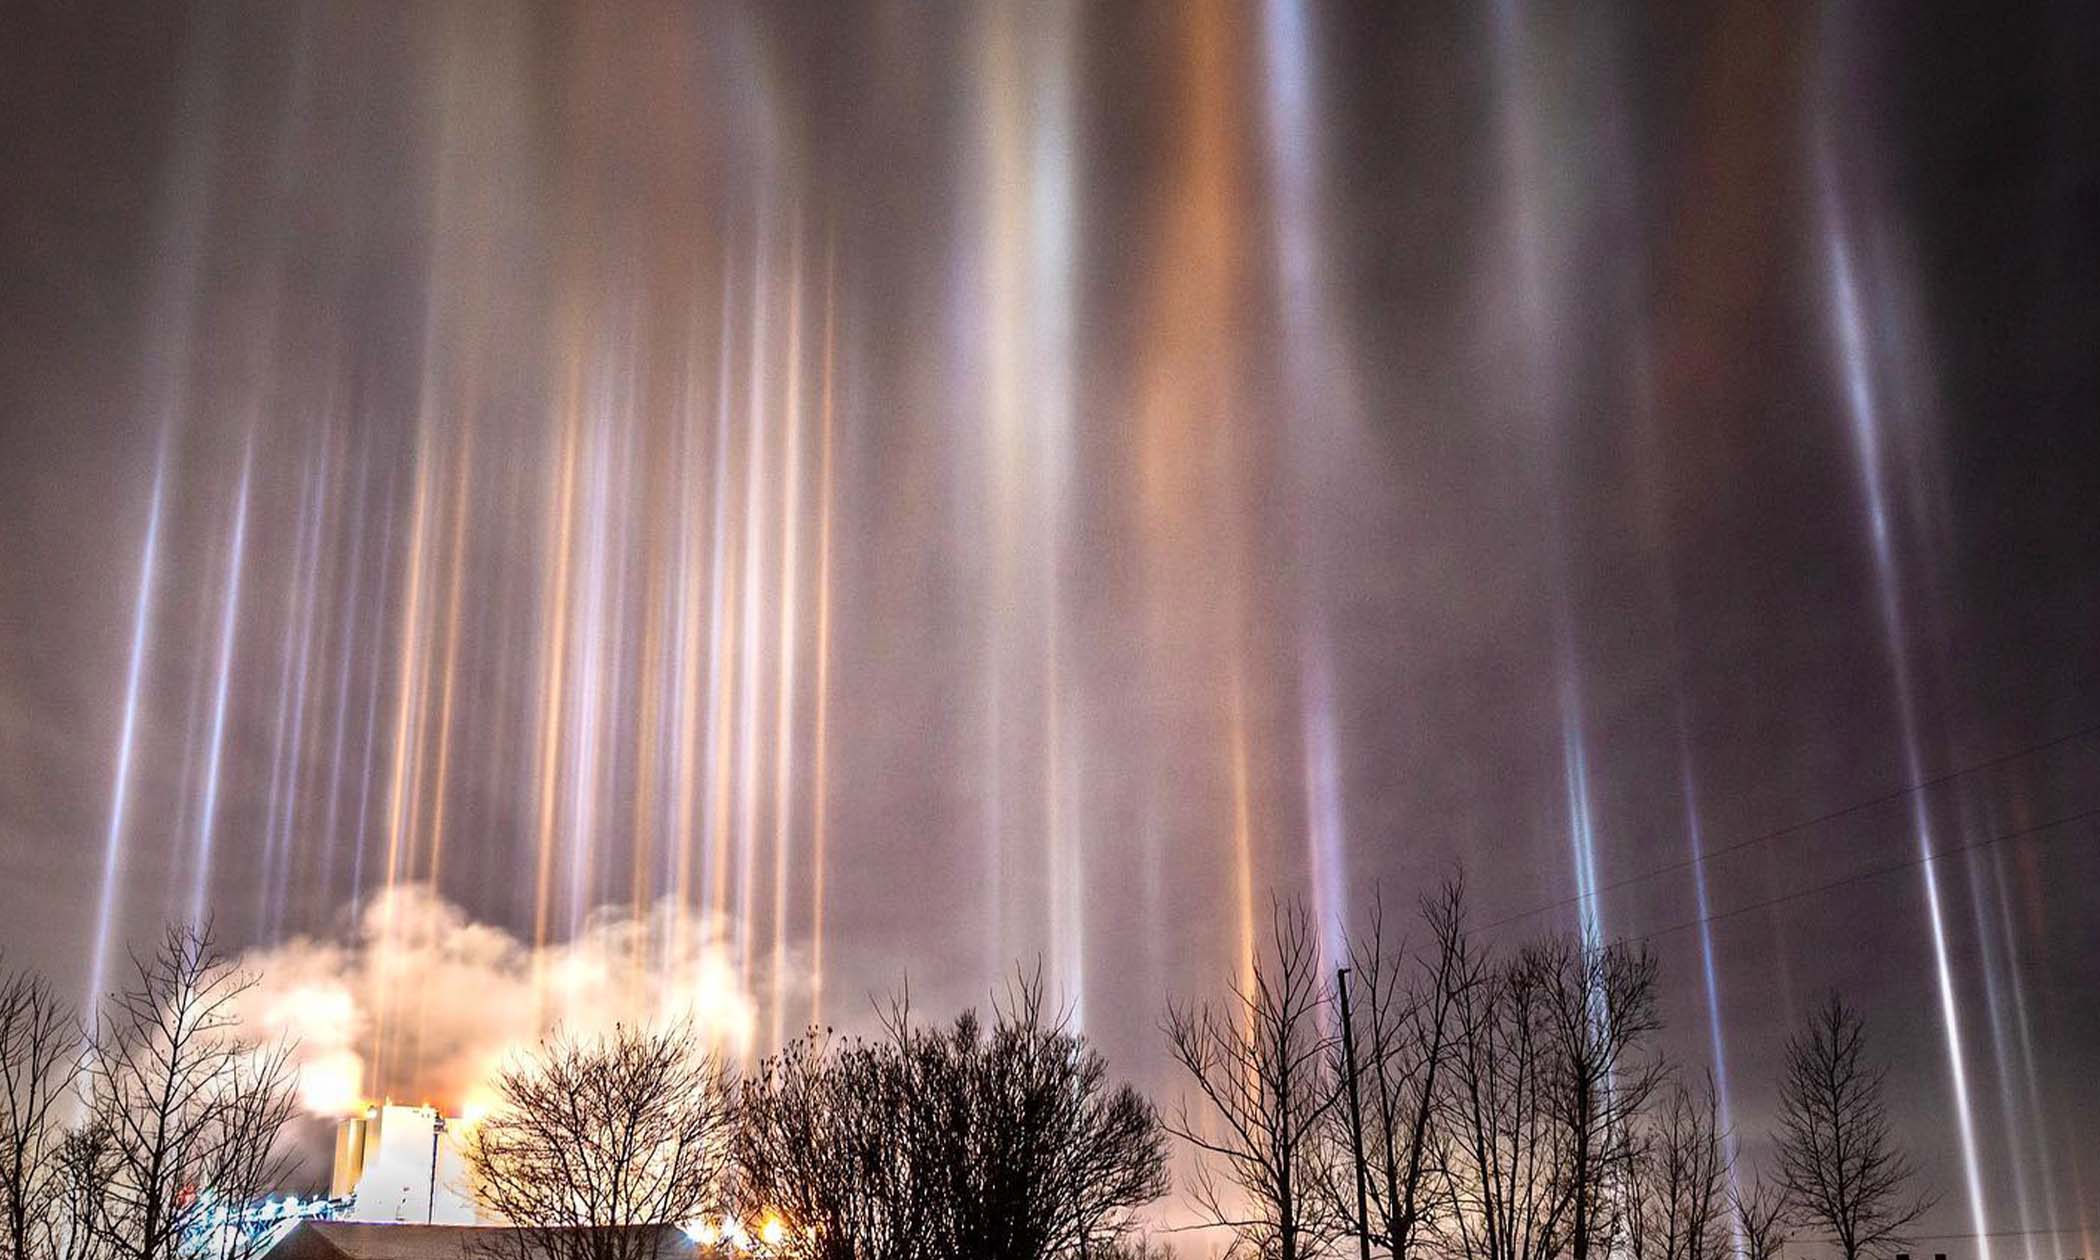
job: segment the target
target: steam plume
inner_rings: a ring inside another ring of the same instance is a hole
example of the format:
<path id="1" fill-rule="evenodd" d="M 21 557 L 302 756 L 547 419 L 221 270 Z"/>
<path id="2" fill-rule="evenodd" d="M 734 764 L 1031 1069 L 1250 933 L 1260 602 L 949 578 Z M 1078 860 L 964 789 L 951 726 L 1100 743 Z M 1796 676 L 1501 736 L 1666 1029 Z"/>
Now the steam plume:
<path id="1" fill-rule="evenodd" d="M 534 949 L 500 927 L 479 923 L 425 886 L 404 886 L 385 892 L 366 908 L 347 942 L 304 937 L 244 956 L 243 965 L 260 978 L 243 1014 L 251 1029 L 296 1040 L 303 1103 L 319 1115 L 347 1114 L 368 1099 L 390 1098 L 472 1111 L 487 1103 L 490 1082 L 505 1057 L 555 1028 L 586 1036 L 622 1023 L 660 1024 L 686 1019 L 701 1040 L 735 1058 L 750 1051 L 758 1014 L 727 945 L 734 935 L 721 920 L 665 901 L 646 913 L 608 907 L 592 914 L 575 938 Z"/>

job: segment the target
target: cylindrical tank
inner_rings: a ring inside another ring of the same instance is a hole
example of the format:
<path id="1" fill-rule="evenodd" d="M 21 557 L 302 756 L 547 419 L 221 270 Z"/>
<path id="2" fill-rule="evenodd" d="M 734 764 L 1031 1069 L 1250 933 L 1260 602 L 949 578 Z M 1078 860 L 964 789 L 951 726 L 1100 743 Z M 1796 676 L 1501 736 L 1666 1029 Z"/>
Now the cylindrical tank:
<path id="1" fill-rule="evenodd" d="M 342 1118 L 336 1129 L 333 1166 L 329 1194 L 332 1199 L 344 1199 L 354 1192 L 365 1165 L 368 1122 L 364 1115 Z"/>

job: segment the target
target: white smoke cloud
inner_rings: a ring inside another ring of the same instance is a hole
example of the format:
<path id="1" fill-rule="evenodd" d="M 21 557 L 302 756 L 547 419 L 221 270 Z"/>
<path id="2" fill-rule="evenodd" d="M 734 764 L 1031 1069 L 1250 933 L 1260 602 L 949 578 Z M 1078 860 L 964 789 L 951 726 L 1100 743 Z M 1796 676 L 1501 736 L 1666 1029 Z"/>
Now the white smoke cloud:
<path id="1" fill-rule="evenodd" d="M 556 1028 L 579 1036 L 604 1032 L 619 1023 L 657 1025 L 685 1019 L 702 1040 L 735 1058 L 749 1053 L 757 1024 L 757 1009 L 737 966 L 725 923 L 668 901 L 643 914 L 609 908 L 594 914 L 575 938 L 535 949 L 499 927 L 476 922 L 427 887 L 404 885 L 371 901 L 348 942 L 303 937 L 243 956 L 242 965 L 259 978 L 241 1013 L 249 1030 L 296 1040 L 302 1103 L 318 1115 L 345 1115 L 367 1100 L 386 1099 L 471 1111 L 487 1103 L 490 1081 L 506 1057 Z"/>

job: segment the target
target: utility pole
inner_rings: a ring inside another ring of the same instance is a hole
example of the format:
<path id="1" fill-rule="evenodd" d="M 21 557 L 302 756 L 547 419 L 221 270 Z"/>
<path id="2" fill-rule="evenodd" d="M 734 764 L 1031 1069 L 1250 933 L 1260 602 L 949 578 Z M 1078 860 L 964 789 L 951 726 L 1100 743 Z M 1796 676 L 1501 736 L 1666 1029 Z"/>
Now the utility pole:
<path id="1" fill-rule="evenodd" d="M 1357 1210 L 1361 1260 L 1370 1260 L 1371 1250 L 1369 1237 L 1370 1225 L 1367 1204 L 1366 1171 L 1363 1142 L 1358 1075 L 1348 983 L 1350 968 L 1344 967 L 1336 970 L 1346 1071 Z"/>
<path id="2" fill-rule="evenodd" d="M 440 1146 L 446 1128 L 445 1119 L 440 1113 L 434 1116 L 431 1140 L 430 1176 L 426 1206 L 426 1224 L 434 1224 L 435 1191 L 438 1177 Z"/>

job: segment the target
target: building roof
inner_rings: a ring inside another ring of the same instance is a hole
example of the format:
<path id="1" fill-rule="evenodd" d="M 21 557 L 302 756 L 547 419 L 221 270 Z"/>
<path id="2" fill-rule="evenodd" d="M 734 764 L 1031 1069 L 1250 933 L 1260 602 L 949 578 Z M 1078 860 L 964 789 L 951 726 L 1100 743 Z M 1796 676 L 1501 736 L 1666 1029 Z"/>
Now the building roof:
<path id="1" fill-rule="evenodd" d="M 513 1249 L 526 1231 L 503 1227 L 357 1223 L 311 1220 L 300 1222 L 264 1254 L 263 1260 L 481 1260 L 519 1253 Z M 703 1260 L 714 1253 L 695 1244 L 678 1228 L 669 1225 L 640 1227 L 656 1234 L 655 1254 L 662 1260 Z"/>

